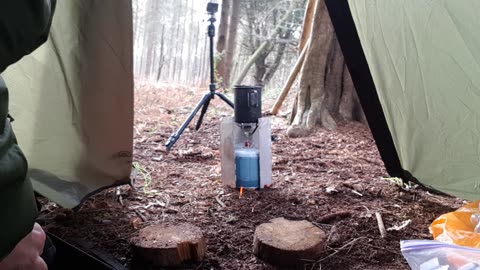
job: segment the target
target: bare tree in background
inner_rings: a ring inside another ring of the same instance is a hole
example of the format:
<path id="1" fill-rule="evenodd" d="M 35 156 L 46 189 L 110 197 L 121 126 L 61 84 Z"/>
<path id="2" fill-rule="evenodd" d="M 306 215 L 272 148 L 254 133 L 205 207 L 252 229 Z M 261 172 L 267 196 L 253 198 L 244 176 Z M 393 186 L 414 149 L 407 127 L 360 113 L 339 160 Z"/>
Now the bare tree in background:
<path id="1" fill-rule="evenodd" d="M 225 77 L 225 68 L 226 70 L 225 61 L 225 57 L 226 51 L 225 53 L 229 31 L 229 27 L 231 11 L 231 6 L 232 0 L 223 0 L 222 2 L 220 22 L 219 24 L 218 37 L 216 47 L 217 54 L 216 69 L 217 74 L 219 78 L 216 78 L 221 80 L 221 78 Z M 235 0 L 232 1 L 235 2 Z"/>
<path id="2" fill-rule="evenodd" d="M 145 63 L 142 71 L 145 76 L 149 77 L 151 73 L 153 64 L 154 52 L 156 41 L 157 34 L 155 36 L 156 30 L 156 20 L 155 16 L 158 9 L 158 1 L 153 0 L 149 0 L 146 2 L 147 12 L 145 18 L 146 21 L 145 24 L 146 31 L 150 34 L 144 36 L 144 44 L 148 44 L 145 50 Z"/>
<path id="3" fill-rule="evenodd" d="M 161 37 L 160 44 L 160 50 L 158 60 L 158 68 L 157 75 L 156 77 L 157 81 L 161 79 L 163 68 L 166 62 L 165 49 L 165 25 L 162 25 Z"/>
<path id="4" fill-rule="evenodd" d="M 240 6 L 243 0 L 233 0 L 229 25 L 228 35 L 227 46 L 224 58 L 225 59 L 224 64 L 224 69 L 222 74 L 225 87 L 230 87 L 232 68 L 234 55 L 236 54 L 237 48 L 237 43 L 238 29 L 240 18 Z"/>
<path id="5" fill-rule="evenodd" d="M 201 81 L 201 71 L 206 62 L 201 60 L 204 54 L 202 46 L 206 35 L 206 27 L 201 26 L 202 21 L 206 16 L 204 10 L 199 10 L 194 0 L 133 0 L 134 22 L 135 54 L 135 76 L 145 80 L 166 81 L 184 83 L 193 83 Z"/>
<path id="6" fill-rule="evenodd" d="M 299 27 L 302 19 L 302 12 L 296 12 L 298 8 L 303 1 L 299 0 L 284 1 L 278 2 L 274 5 L 276 1 L 266 0 L 245 0 L 242 9 L 245 15 L 245 19 L 242 23 L 242 27 L 244 32 L 242 44 L 242 49 L 247 51 L 250 55 L 247 61 L 237 75 L 234 84 L 241 84 L 244 80 L 253 65 L 256 68 L 253 74 L 254 84 L 259 84 L 263 85 L 271 79 L 279 67 L 285 52 L 286 47 L 290 42 L 297 27 Z"/>

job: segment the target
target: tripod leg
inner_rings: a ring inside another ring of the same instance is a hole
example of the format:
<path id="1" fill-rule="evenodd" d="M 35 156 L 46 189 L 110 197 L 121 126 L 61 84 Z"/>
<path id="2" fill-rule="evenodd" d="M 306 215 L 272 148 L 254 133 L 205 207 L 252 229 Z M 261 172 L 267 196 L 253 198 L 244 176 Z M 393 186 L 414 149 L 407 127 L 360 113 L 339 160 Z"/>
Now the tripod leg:
<path id="1" fill-rule="evenodd" d="M 187 118 L 177 131 L 170 136 L 165 145 L 168 151 L 171 149 L 176 142 L 197 113 L 200 109 L 206 102 L 210 102 L 211 97 L 211 93 L 206 93 L 201 100 Z"/>
<path id="2" fill-rule="evenodd" d="M 211 99 L 208 99 L 203 106 L 197 123 L 196 126 L 196 130 L 199 130 L 201 125 L 203 121 L 204 116 L 206 113 Z"/>
<path id="3" fill-rule="evenodd" d="M 230 107 L 234 108 L 234 103 L 229 100 L 225 95 L 219 92 L 215 92 L 216 95 L 220 97 L 220 99 L 221 99 L 227 103 Z"/>

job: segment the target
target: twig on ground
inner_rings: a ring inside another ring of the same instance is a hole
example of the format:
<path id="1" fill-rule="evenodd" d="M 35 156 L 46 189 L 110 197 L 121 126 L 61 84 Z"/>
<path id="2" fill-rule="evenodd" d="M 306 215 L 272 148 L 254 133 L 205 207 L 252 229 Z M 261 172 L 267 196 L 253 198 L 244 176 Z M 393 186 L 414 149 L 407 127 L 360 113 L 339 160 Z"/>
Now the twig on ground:
<path id="1" fill-rule="evenodd" d="M 147 222 L 147 220 L 145 216 L 136 209 L 133 209 L 134 211 L 140 218 L 143 222 Z"/>
<path id="2" fill-rule="evenodd" d="M 180 211 L 176 209 L 171 207 L 166 207 L 166 213 L 177 213 Z"/>
<path id="3" fill-rule="evenodd" d="M 216 196 L 215 199 L 218 204 L 223 208 L 227 207 L 226 206 L 225 203 L 223 203 L 219 197 L 220 196 Z"/>
<path id="4" fill-rule="evenodd" d="M 362 196 L 364 195 L 359 192 L 355 190 L 351 190 L 351 192 L 355 194 L 356 195 L 357 195 L 361 197 L 364 197 Z"/>
<path id="5" fill-rule="evenodd" d="M 387 231 L 399 231 L 407 227 L 412 221 L 412 220 L 408 219 L 410 220 L 407 220 L 403 222 L 401 223 L 403 224 L 393 226 L 389 228 L 387 228 Z"/>
<path id="6" fill-rule="evenodd" d="M 384 225 L 382 217 L 380 213 L 376 212 L 375 214 L 378 226 L 381 236 L 381 238 L 385 238 L 387 234 L 387 232 Z"/>
<path id="7" fill-rule="evenodd" d="M 121 197 L 121 192 L 120 187 L 116 187 L 115 190 L 114 199 L 119 197 L 120 195 Z"/>
<path id="8" fill-rule="evenodd" d="M 331 254 L 323 258 L 316 262 L 319 263 L 328 259 L 334 256 L 348 247 L 350 251 L 351 245 L 352 247 L 354 243 L 362 239 L 369 239 L 366 237 L 361 237 L 354 239 L 341 247 Z"/>
<path id="9" fill-rule="evenodd" d="M 332 228 L 331 228 L 327 238 L 327 241 L 325 242 L 329 243 L 331 241 L 332 235 L 333 235 L 338 232 L 337 231 L 335 224 L 334 226 L 333 224 Z"/>
<path id="10" fill-rule="evenodd" d="M 397 255 L 401 255 L 401 253 L 396 251 L 393 251 L 388 249 L 373 245 L 367 244 L 363 244 L 366 246 L 367 246 L 377 249 L 386 251 Z"/>
<path id="11" fill-rule="evenodd" d="M 343 219 L 351 216 L 352 214 L 351 212 L 347 211 L 344 211 L 340 212 L 328 214 L 318 219 L 317 222 L 323 224 L 328 223 L 334 220 L 339 219 Z"/>

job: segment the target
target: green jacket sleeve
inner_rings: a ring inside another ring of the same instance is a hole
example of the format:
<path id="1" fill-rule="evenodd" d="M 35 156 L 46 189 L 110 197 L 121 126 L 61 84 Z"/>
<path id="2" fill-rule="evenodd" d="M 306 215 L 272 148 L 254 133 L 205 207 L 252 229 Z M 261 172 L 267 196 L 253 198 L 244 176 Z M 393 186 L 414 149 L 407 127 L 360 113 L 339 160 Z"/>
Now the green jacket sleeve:
<path id="1" fill-rule="evenodd" d="M 28 168 L 26 159 L 17 144 L 10 122 L 7 118 L 8 110 L 8 89 L 0 76 L 0 260 L 6 256 L 24 236 L 32 230 L 34 222 L 37 216 L 37 212 L 32 185 L 26 178 Z M 0 72 L 4 71 L 8 66 L 16 62 L 26 55 L 30 53 L 47 40 L 55 5 L 55 0 L 11 0 L 0 3 Z"/>
<path id="2" fill-rule="evenodd" d="M 33 51 L 47 40 L 55 6 L 57 0 L 11 0 L 9 1 L 3 1 L 0 5 L 0 74 L 7 67 Z"/>

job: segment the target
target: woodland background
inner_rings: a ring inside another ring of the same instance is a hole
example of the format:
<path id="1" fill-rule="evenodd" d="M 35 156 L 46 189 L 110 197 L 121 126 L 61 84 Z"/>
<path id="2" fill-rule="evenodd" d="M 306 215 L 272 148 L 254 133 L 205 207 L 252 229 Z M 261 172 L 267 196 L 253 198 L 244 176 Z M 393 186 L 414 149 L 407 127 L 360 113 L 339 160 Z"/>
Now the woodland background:
<path id="1" fill-rule="evenodd" d="M 117 263 L 120 270 L 131 265 L 133 255 L 130 240 L 141 229 L 151 225 L 191 223 L 201 227 L 208 244 L 205 261 L 187 265 L 182 269 L 225 269 L 270 270 L 275 268 L 256 258 L 251 249 L 256 226 L 278 217 L 294 220 L 306 220 L 320 228 L 328 235 L 326 250 L 318 261 L 313 261 L 304 269 L 400 270 L 409 269 L 400 251 L 400 241 L 410 239 L 431 239 L 428 225 L 441 214 L 455 210 L 463 204 L 463 200 L 429 193 L 388 175 L 365 120 L 323 0 L 226 0 L 219 2 L 220 10 L 216 15 L 215 68 L 220 90 L 231 98 L 233 85 L 240 84 L 264 85 L 264 113 L 272 115 L 272 185 L 269 189 L 247 190 L 241 197 L 238 190 L 224 187 L 221 180 L 219 120 L 223 116 L 232 114 L 232 109 L 218 99 L 213 100 L 201 129 L 187 128 L 171 151 L 165 151 L 164 143 L 186 118 L 208 88 L 209 74 L 207 29 L 209 16 L 206 11 L 207 0 L 133 0 L 135 51 L 135 86 L 134 166 L 137 172 L 133 186 L 124 186 L 106 190 L 86 201 L 77 213 L 61 208 L 53 202 L 44 202 L 41 218 L 45 229 L 90 253 Z M 383 238 L 378 227 L 377 214 L 382 216 L 388 234 Z M 280 110 L 281 97 L 287 97 Z"/>
<path id="2" fill-rule="evenodd" d="M 216 16 L 215 65 L 216 77 L 220 87 L 229 93 L 233 85 L 245 84 L 265 86 L 264 96 L 277 97 L 282 93 L 286 93 L 292 88 L 296 90 L 296 99 L 291 110 L 289 136 L 296 137 L 309 135 L 318 125 L 335 130 L 339 121 L 364 121 L 364 117 L 332 26 L 323 0 L 225 0 L 220 2 L 220 9 Z M 135 0 L 134 5 L 135 49 L 135 74 L 138 79 L 154 82 L 163 82 L 197 86 L 207 86 L 209 77 L 209 61 L 207 28 L 209 16 L 206 11 L 207 1 L 182 0 L 177 1 Z M 272 114 L 278 113 L 278 107 L 282 102 L 278 101 Z"/>

